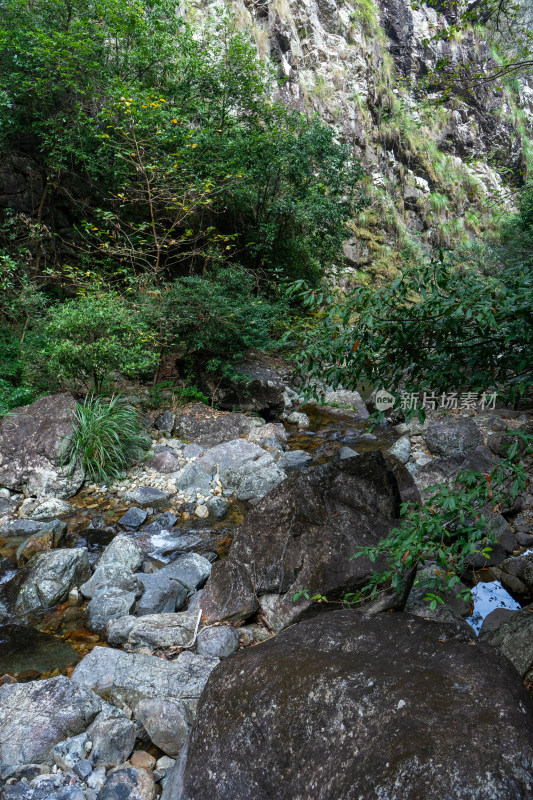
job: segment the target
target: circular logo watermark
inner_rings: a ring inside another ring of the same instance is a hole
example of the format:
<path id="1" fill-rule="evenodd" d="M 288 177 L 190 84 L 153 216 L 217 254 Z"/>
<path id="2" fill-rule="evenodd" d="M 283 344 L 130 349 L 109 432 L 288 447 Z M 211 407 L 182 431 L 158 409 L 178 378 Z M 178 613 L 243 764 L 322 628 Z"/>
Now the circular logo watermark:
<path id="1" fill-rule="evenodd" d="M 384 411 L 394 407 L 395 401 L 394 396 L 385 390 L 383 389 L 376 392 L 375 407 L 380 411 Z"/>

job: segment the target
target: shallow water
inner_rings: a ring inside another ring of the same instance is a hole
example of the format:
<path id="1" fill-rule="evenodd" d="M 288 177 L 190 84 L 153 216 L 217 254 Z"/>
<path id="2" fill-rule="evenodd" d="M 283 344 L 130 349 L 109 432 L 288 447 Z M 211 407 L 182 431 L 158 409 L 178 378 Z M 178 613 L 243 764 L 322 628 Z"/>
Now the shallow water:
<path id="1" fill-rule="evenodd" d="M 474 629 L 478 633 L 486 616 L 493 611 L 500 608 L 519 610 L 520 606 L 503 587 L 497 580 L 492 582 L 480 582 L 473 588 L 472 593 L 474 604 L 474 608 L 472 616 L 468 617 L 467 621 Z"/>

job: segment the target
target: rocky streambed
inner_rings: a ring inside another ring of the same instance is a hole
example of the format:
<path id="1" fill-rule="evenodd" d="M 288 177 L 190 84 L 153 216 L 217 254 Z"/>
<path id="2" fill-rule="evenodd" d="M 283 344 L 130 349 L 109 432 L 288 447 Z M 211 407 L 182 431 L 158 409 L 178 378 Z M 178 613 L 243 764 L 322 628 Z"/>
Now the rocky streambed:
<path id="1" fill-rule="evenodd" d="M 470 582 L 482 581 L 496 600 L 476 616 L 454 595 L 432 613 L 415 583 L 400 612 L 334 611 L 295 593 L 307 590 L 338 598 L 366 582 L 379 564 L 349 558 L 357 547 L 379 541 L 399 520 L 399 504 L 468 467 L 486 472 L 494 463 L 510 429 L 529 425 L 529 417 L 512 412 L 445 417 L 367 431 L 365 406 L 355 392 L 329 408 L 298 408 L 288 392 L 283 425 L 251 414 L 214 412 L 201 405 L 160 412 L 151 421 L 152 450 L 149 459 L 112 486 L 85 485 L 58 466 L 54 448 L 68 425 L 69 396 L 47 398 L 22 411 L 20 423 L 5 420 L 0 431 L 0 512 L 0 774 L 2 798 L 153 798 L 163 790 L 164 798 L 342 798 L 379 795 L 389 798 L 533 798 L 532 703 L 522 683 L 532 679 L 533 572 L 532 497 L 525 493 L 505 513 L 486 512 L 497 539 L 489 563 L 464 578 Z M 392 596 L 382 610 L 400 605 Z M 493 737 L 501 735 L 506 747 L 497 747 Z M 450 786 L 438 782 L 444 768 Z"/>

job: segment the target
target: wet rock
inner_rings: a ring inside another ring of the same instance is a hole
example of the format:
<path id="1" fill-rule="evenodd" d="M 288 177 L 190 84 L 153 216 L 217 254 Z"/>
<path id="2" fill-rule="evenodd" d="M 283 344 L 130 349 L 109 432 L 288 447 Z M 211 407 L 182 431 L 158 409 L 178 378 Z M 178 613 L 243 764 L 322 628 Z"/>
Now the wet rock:
<path id="1" fill-rule="evenodd" d="M 135 604 L 136 598 L 136 593 L 114 586 L 108 586 L 95 592 L 87 607 L 87 628 L 101 636 L 105 635 L 107 627 L 111 620 L 119 618 L 130 614 Z"/>
<path id="2" fill-rule="evenodd" d="M 75 513 L 74 507 L 69 503 L 58 498 L 53 497 L 51 498 L 47 498 L 43 503 L 39 504 L 31 514 L 31 519 L 39 521 L 46 521 L 58 519 L 71 516 Z"/>
<path id="3" fill-rule="evenodd" d="M 0 485 L 23 492 L 28 496 L 40 497 L 44 495 L 51 497 L 68 498 L 74 495 L 82 485 L 84 477 L 82 470 L 77 467 L 71 471 L 67 465 L 61 467 L 61 449 L 65 441 L 72 434 L 76 402 L 70 394 L 56 394 L 40 398 L 32 404 L 14 410 L 13 415 L 0 420 Z"/>
<path id="4" fill-rule="evenodd" d="M 460 797 L 512 799 L 529 797 L 533 778 L 533 704 L 512 666 L 487 645 L 464 640 L 447 627 L 399 613 L 367 616 L 358 612 L 337 611 L 300 623 L 260 646 L 248 649 L 220 663 L 202 695 L 187 751 L 175 767 L 163 796 L 167 800 L 204 800 L 312 797 L 317 800 L 337 800 L 341 797 L 383 797 L 400 799 L 423 796 L 425 800 L 455 800 Z M 421 796 L 420 775 L 425 775 Z"/>
<path id="5" fill-rule="evenodd" d="M 187 595 L 187 589 L 183 584 L 164 575 L 159 572 L 152 574 L 138 574 L 138 578 L 142 583 L 144 587 L 144 593 L 137 603 L 136 612 L 136 616 L 143 616 L 149 614 L 156 614 L 172 612 L 181 608 L 185 602 Z"/>
<path id="6" fill-rule="evenodd" d="M 287 472 L 300 469 L 306 466 L 312 461 L 312 457 L 305 450 L 292 450 L 284 453 L 276 463 L 278 468 Z"/>
<path id="7" fill-rule="evenodd" d="M 155 416 L 154 421 L 154 425 L 156 429 L 165 433 L 171 435 L 174 428 L 175 420 L 175 415 L 168 410 L 165 410 L 160 412 Z"/>
<path id="8" fill-rule="evenodd" d="M 9 582 L 6 587 L 8 597 L 14 598 L 14 607 L 15 613 L 23 615 L 49 608 L 66 600 L 71 589 L 87 580 L 90 574 L 88 552 L 86 548 L 77 549 L 59 549 L 36 554 L 30 560 Z"/>
<path id="9" fill-rule="evenodd" d="M 187 701 L 174 698 L 155 698 L 143 700 L 137 705 L 136 714 L 146 731 L 151 741 L 165 753 L 173 758 L 178 756 L 186 741 L 195 715 Z"/>
<path id="10" fill-rule="evenodd" d="M 155 781 L 152 773 L 144 769 L 137 769 L 133 767 L 126 767 L 112 772 L 98 793 L 97 800 L 141 800 L 155 800 Z"/>
<path id="11" fill-rule="evenodd" d="M 187 553 L 179 557 L 164 567 L 159 571 L 158 575 L 181 583 L 190 592 L 202 587 L 208 578 L 211 572 L 211 563 L 204 557 L 196 553 Z"/>
<path id="12" fill-rule="evenodd" d="M 6 522 L 4 525 L 0 526 L 0 536 L 5 537 L 18 536 L 31 536 L 36 534 L 44 527 L 46 523 L 25 519 L 16 519 Z"/>
<path id="13" fill-rule="evenodd" d="M 250 512 L 238 529 L 232 545 L 231 556 L 216 565 L 202 596 L 202 608 L 207 620 L 244 620 L 257 609 L 255 598 L 267 594 L 278 594 L 277 610 L 270 599 L 269 613 L 286 622 L 295 621 L 312 608 L 312 603 L 304 598 L 293 604 L 293 594 L 302 589 L 336 598 L 366 583 L 373 571 L 383 569 L 381 558 L 374 564 L 365 558 L 351 559 L 358 547 L 378 543 L 398 522 L 402 499 L 410 492 L 409 499 L 416 494 L 412 478 L 397 461 L 394 470 L 402 476 L 400 480 L 379 451 L 293 473 Z M 398 595 L 393 602 L 402 602 Z"/>
<path id="14" fill-rule="evenodd" d="M 121 651 L 106 647 L 96 646 L 79 663 L 73 671 L 71 678 L 73 682 L 93 691 L 103 697 L 108 697 L 112 686 L 114 673 L 118 659 L 121 655 Z M 132 616 L 131 620 L 136 620 Z"/>
<path id="15" fill-rule="evenodd" d="M 533 606 L 529 606 L 519 611 L 513 611 L 507 614 L 499 626 L 494 630 L 490 630 L 486 633 L 480 632 L 480 638 L 497 648 L 510 660 L 520 674 L 524 677 L 533 666 Z M 498 609 L 501 611 L 506 609 Z"/>
<path id="16" fill-rule="evenodd" d="M 177 516 L 171 512 L 164 512 L 158 515 L 149 525 L 145 525 L 142 529 L 142 533 L 156 533 L 173 527 L 177 521 Z"/>
<path id="17" fill-rule="evenodd" d="M 92 748 L 90 754 L 90 761 L 93 766 L 103 766 L 107 768 L 119 766 L 127 760 L 133 749 L 135 742 L 135 723 L 129 719 L 124 712 L 119 709 L 110 706 L 99 714 L 87 730 L 88 739 L 92 742 Z"/>
<path id="18" fill-rule="evenodd" d="M 227 512 L 230 503 L 223 497 L 210 497 L 205 504 L 208 511 L 209 517 L 215 520 L 219 520 L 223 519 Z"/>
<path id="19" fill-rule="evenodd" d="M 429 423 L 426 433 L 426 443 L 430 452 L 444 457 L 464 454 L 482 443 L 482 433 L 472 419 L 468 417 L 461 417 L 457 418 L 449 416 L 441 420 L 434 420 Z"/>
<path id="20" fill-rule="evenodd" d="M 239 647 L 239 633 L 237 629 L 231 626 L 216 626 L 218 627 L 208 628 L 200 633 L 197 640 L 197 652 L 202 655 L 208 655 L 217 657 L 221 659 L 227 657 L 237 651 Z"/>
<path id="21" fill-rule="evenodd" d="M 177 415 L 174 430 L 175 434 L 186 441 L 193 442 L 203 448 L 210 448 L 223 442 L 229 441 L 250 433 L 254 426 L 253 421 L 248 417 L 239 413 L 232 413 L 220 412 L 201 404 L 195 404 L 186 408 Z"/>
<path id="22" fill-rule="evenodd" d="M 85 731 L 100 710 L 102 702 L 95 694 L 63 676 L 22 684 L 13 684 L 0 687 L 0 778 L 7 779 L 21 764 L 52 763 L 54 747 L 60 742 Z"/>
<path id="23" fill-rule="evenodd" d="M 77 762 L 85 756 L 85 746 L 88 739 L 87 731 L 64 740 L 56 745 L 53 751 L 53 757 L 56 764 L 63 770 L 67 771 L 73 768 Z"/>
<path id="24" fill-rule="evenodd" d="M 147 513 L 145 510 L 135 507 L 130 507 L 122 516 L 118 521 L 122 526 L 134 529 L 138 529 L 145 521 L 147 517 Z"/>
<path id="25" fill-rule="evenodd" d="M 405 436 L 397 440 L 388 452 L 399 460 L 402 464 L 406 464 L 410 458 L 411 452 L 411 446 L 409 438 Z"/>
<path id="26" fill-rule="evenodd" d="M 235 622 L 246 620 L 258 610 L 259 605 L 254 586 L 249 572 L 244 565 L 229 556 L 227 558 L 214 564 L 207 590 L 204 591 L 200 602 L 203 614 L 208 623 L 220 620 Z"/>
<path id="27" fill-rule="evenodd" d="M 63 542 L 67 529 L 67 525 L 59 520 L 55 520 L 44 525 L 39 532 L 28 537 L 19 547 L 16 554 L 17 562 L 29 561 L 33 556 L 40 552 L 47 551 L 60 546 Z"/>
<path id="28" fill-rule="evenodd" d="M 124 498 L 126 502 L 134 504 L 143 508 L 159 508 L 168 506 L 169 495 L 166 493 L 151 487 L 143 486 L 125 493 Z"/>
<path id="29" fill-rule="evenodd" d="M 188 493 L 197 492 L 210 493 L 211 477 L 196 463 L 191 463 L 185 467 L 183 472 L 176 481 L 176 487 L 177 491 L 190 492 Z"/>

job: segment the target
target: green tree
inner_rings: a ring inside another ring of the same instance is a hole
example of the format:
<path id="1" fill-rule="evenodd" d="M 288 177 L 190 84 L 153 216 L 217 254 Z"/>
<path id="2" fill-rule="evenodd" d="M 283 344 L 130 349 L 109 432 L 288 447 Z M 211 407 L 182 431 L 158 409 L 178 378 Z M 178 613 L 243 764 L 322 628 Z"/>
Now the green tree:
<path id="1" fill-rule="evenodd" d="M 140 319 L 140 315 L 122 298 L 114 293 L 83 296 L 54 307 L 49 311 L 44 328 L 44 336 L 39 342 L 37 348 L 29 346 L 25 354 L 27 372 L 31 373 L 33 369 L 39 369 L 49 375 L 55 383 L 80 386 L 100 392 L 106 379 L 110 378 L 113 372 L 117 371 L 129 377 L 134 377 L 153 368 L 157 359 L 152 349 L 153 337 L 147 325 Z"/>

